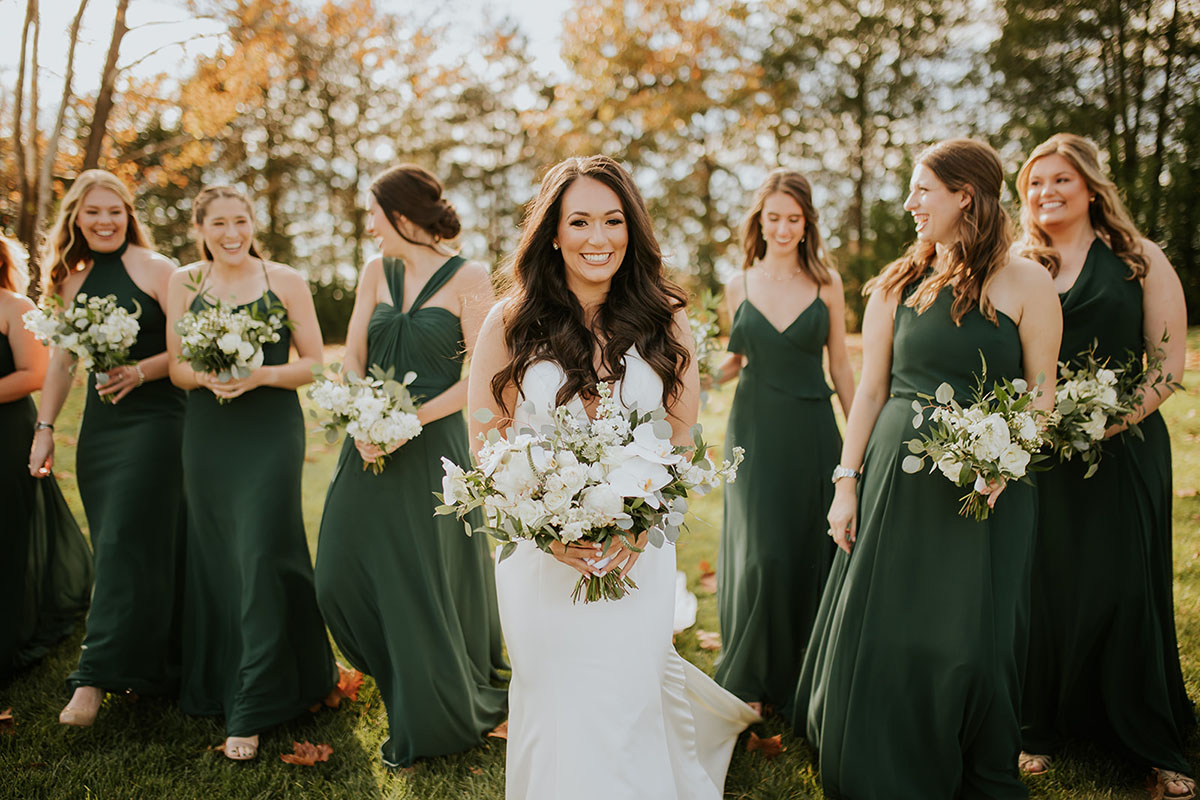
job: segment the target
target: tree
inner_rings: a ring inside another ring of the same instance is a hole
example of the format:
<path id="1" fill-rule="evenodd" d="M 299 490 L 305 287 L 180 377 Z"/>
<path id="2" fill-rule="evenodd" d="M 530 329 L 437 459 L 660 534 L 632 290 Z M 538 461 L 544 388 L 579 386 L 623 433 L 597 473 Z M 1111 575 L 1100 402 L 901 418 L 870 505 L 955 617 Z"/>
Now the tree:
<path id="1" fill-rule="evenodd" d="M 101 78 L 101 83 L 95 104 L 93 117 L 88 132 L 82 170 L 97 168 L 99 162 L 103 141 L 107 131 L 109 117 L 113 107 L 113 99 L 118 72 L 117 64 L 122 40 L 129 29 L 125 23 L 129 0 L 118 0 L 111 37 Z"/>

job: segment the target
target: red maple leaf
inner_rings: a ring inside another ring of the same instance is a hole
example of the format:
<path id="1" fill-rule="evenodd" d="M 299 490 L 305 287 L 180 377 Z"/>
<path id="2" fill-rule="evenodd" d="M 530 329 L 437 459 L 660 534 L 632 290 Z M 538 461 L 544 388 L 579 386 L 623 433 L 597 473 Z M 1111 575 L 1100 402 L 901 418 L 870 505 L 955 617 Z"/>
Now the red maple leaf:
<path id="1" fill-rule="evenodd" d="M 282 754 L 280 759 L 284 762 L 295 765 L 312 766 L 319 762 L 327 761 L 334 750 L 328 743 L 321 743 L 314 745 L 306 740 L 305 742 L 294 742 L 294 752 Z"/>
<path id="2" fill-rule="evenodd" d="M 759 751 L 769 760 L 774 758 L 779 755 L 787 749 L 781 742 L 781 734 L 766 738 L 760 738 L 753 731 L 750 732 L 746 747 L 747 752 Z"/>

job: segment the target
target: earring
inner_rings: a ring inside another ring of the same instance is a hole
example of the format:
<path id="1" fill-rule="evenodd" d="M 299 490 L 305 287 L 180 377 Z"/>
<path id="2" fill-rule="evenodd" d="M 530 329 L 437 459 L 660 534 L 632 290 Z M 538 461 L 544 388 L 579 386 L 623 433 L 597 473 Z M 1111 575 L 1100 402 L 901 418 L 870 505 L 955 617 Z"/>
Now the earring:
<path id="1" fill-rule="evenodd" d="M 552 246 L 555 251 L 559 250 L 559 244 L 556 242 L 552 242 Z"/>

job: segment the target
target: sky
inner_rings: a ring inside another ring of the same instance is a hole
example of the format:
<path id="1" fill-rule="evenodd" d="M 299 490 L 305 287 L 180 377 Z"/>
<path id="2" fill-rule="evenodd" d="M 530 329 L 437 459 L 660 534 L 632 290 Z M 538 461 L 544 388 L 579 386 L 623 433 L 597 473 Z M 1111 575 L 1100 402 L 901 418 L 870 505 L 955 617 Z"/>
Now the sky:
<path id="1" fill-rule="evenodd" d="M 183 0 L 130 0 L 127 21 L 130 31 L 123 40 L 120 65 L 144 58 L 133 72 L 146 75 L 164 72 L 176 75 L 189 74 L 191 60 L 216 48 L 220 25 L 188 17 Z M 446 19 L 455 20 L 450 37 L 461 39 L 464 50 L 486 18 L 513 17 L 529 37 L 537 69 L 548 74 L 563 71 L 559 57 L 562 20 L 571 0 L 446 0 L 440 4 Z M 67 32 L 78 6 L 78 0 L 40 0 L 43 29 L 39 45 L 41 107 L 45 114 L 57 109 L 67 57 Z M 117 0 L 89 0 L 76 53 L 74 93 L 90 94 L 98 89 Z M 0 0 L 0 93 L 10 93 L 16 80 L 19 58 L 20 34 L 25 12 L 26 0 Z M 378 9 L 402 14 L 409 12 L 426 16 L 430 5 L 426 0 L 375 0 Z M 172 44 L 192 37 L 200 37 L 182 47 Z M 6 97 L 1 105 L 11 102 Z"/>

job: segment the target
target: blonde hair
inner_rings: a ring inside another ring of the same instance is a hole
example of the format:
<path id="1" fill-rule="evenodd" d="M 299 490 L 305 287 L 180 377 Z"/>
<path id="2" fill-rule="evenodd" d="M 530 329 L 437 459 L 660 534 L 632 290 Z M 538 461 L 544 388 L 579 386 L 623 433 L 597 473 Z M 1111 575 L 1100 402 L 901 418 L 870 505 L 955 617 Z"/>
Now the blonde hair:
<path id="1" fill-rule="evenodd" d="M 24 248 L 18 241 L 0 235 L 0 290 L 8 290 L 18 294 L 24 295 L 28 289 L 29 277 L 27 260 Z"/>
<path id="2" fill-rule="evenodd" d="M 777 169 L 770 173 L 765 181 L 755 194 L 752 207 L 744 219 L 741 228 L 742 247 L 744 252 L 743 269 L 747 269 L 766 254 L 766 242 L 762 235 L 761 217 L 766 200 L 771 194 L 782 193 L 792 198 L 801 207 L 804 218 L 804 236 L 797 250 L 798 266 L 819 285 L 831 284 L 833 268 L 819 230 L 819 214 L 813 202 L 811 186 L 806 178 L 798 172 L 786 169 Z"/>
<path id="3" fill-rule="evenodd" d="M 208 208 L 216 199 L 235 199 L 240 201 L 245 205 L 252 224 L 257 227 L 253 206 L 246 194 L 236 187 L 225 185 L 219 185 L 203 188 L 193 202 L 193 223 L 198 229 L 207 215 Z M 213 256 L 202 236 L 199 236 L 199 246 L 203 260 L 212 262 Z M 249 255 L 263 260 L 256 240 L 252 240 L 249 249 Z"/>
<path id="4" fill-rule="evenodd" d="M 1066 159 L 1081 177 L 1092 196 L 1088 210 L 1089 221 L 1095 231 L 1130 269 L 1130 279 L 1143 277 L 1149 269 L 1149 261 L 1141 246 L 1142 236 L 1120 198 L 1115 183 L 1104 174 L 1100 164 L 1098 147 L 1089 140 L 1074 134 L 1061 132 L 1052 136 L 1033 150 L 1020 170 L 1017 179 L 1018 197 L 1021 204 L 1022 254 L 1039 262 L 1056 276 L 1061 266 L 1061 256 L 1052 245 L 1049 235 L 1036 221 L 1033 209 L 1024 202 L 1032 169 L 1037 160 L 1050 155 L 1058 155 Z"/>
<path id="5" fill-rule="evenodd" d="M 1010 260 L 1009 251 L 1014 237 L 1011 219 L 1000 202 L 1004 168 L 996 151 L 985 143 L 968 137 L 940 141 L 923 151 L 916 162 L 929 168 L 951 192 L 965 191 L 971 200 L 962 210 L 957 239 L 949 249 L 949 267 L 942 273 L 924 277 L 937 256 L 935 243 L 918 240 L 898 259 L 888 265 L 865 285 L 864 294 L 880 291 L 902 293 L 909 285 L 919 282 L 918 287 L 905 302 L 920 314 L 929 308 L 946 285 L 953 283 L 954 298 L 951 315 L 957 325 L 968 311 L 976 307 L 991 321 L 998 324 L 995 309 L 987 297 L 987 288 L 994 276 Z"/>
<path id="6" fill-rule="evenodd" d="M 48 297 L 59 293 L 71 273 L 80 269 L 90 258 L 90 250 L 77 225 L 77 217 L 84 198 L 93 188 L 109 189 L 121 199 L 127 215 L 126 243 L 153 249 L 153 244 L 133 212 L 133 195 L 125 184 L 116 176 L 104 170 L 93 169 L 82 172 L 75 180 L 63 199 L 58 214 L 46 243 L 42 266 L 42 295 Z"/>

